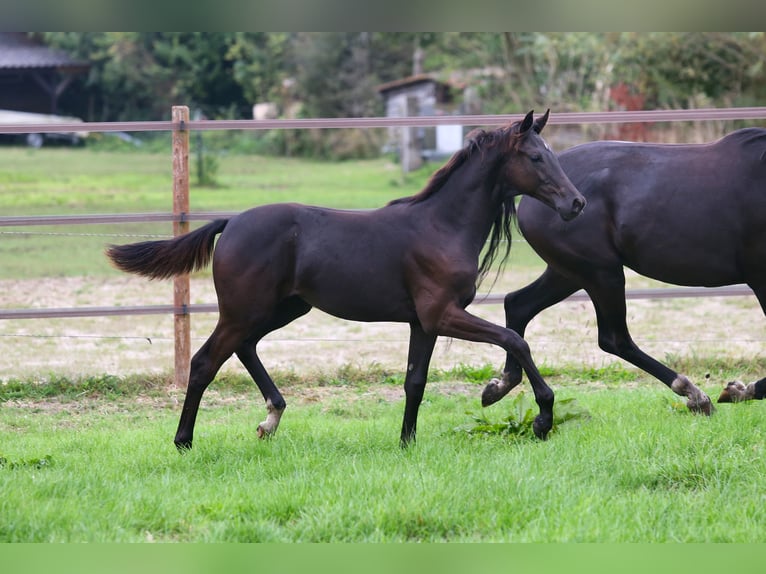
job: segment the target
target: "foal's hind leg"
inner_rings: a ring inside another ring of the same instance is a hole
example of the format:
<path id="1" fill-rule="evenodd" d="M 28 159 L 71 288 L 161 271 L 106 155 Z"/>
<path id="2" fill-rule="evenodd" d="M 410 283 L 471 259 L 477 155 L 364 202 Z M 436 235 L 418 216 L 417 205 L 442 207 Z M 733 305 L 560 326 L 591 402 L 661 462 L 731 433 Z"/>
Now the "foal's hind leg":
<path id="1" fill-rule="evenodd" d="M 246 368 L 259 388 L 266 402 L 267 418 L 258 425 L 257 434 L 259 438 L 264 438 L 276 432 L 282 415 L 286 407 L 284 399 L 258 357 L 256 351 L 257 341 L 244 343 L 236 353 L 239 359 Z"/>
<path id="2" fill-rule="evenodd" d="M 241 343 L 247 331 L 220 318 L 218 324 L 208 339 L 192 358 L 189 381 L 176 435 L 174 441 L 176 447 L 180 450 L 191 449 L 193 440 L 193 434 L 196 418 L 203 393 L 214 378 L 219 369 Z"/>
<path id="3" fill-rule="evenodd" d="M 271 320 L 260 328 L 235 352 L 248 371 L 260 390 L 266 402 L 267 418 L 258 425 L 257 433 L 259 438 L 265 438 L 275 433 L 286 405 L 284 399 L 257 355 L 256 347 L 258 342 L 267 334 L 284 326 L 306 313 L 311 309 L 310 305 L 301 299 L 295 297 L 283 301 L 277 308 Z"/>
<path id="4" fill-rule="evenodd" d="M 561 301 L 579 289 L 579 285 L 548 267 L 542 275 L 532 283 L 514 292 L 509 293 L 505 296 L 504 303 L 506 318 L 506 327 L 516 332 L 523 338 L 528 324 L 532 319 L 545 309 Z M 502 379 L 493 379 L 486 386 L 482 394 L 482 405 L 486 407 L 498 401 L 522 381 L 522 368 L 517 359 L 512 353 L 508 353 Z"/>

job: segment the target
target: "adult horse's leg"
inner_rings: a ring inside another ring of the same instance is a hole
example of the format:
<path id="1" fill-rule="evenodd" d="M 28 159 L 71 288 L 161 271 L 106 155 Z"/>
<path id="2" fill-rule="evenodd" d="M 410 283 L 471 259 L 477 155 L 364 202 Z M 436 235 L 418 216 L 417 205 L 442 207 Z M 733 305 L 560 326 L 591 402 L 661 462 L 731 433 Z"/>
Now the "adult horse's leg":
<path id="1" fill-rule="evenodd" d="M 311 306 L 301 299 L 294 297 L 284 301 L 278 306 L 272 319 L 266 324 L 261 327 L 240 346 L 236 352 L 238 358 L 246 368 L 258 387 L 266 402 L 267 418 L 258 425 L 257 432 L 259 438 L 265 438 L 275 433 L 278 427 L 283 412 L 286 407 L 286 402 L 258 357 L 256 348 L 257 344 L 265 335 L 286 325 L 311 310 Z"/>
<path id="2" fill-rule="evenodd" d="M 766 398 L 766 377 L 757 381 L 746 385 L 739 381 L 733 381 L 728 383 L 719 396 L 718 403 L 739 402 L 749 400 L 761 400 Z M 754 292 L 758 300 L 765 315 L 766 315 L 766 284 L 751 282 L 748 284 Z"/>
<path id="3" fill-rule="evenodd" d="M 405 407 L 400 440 L 401 447 L 405 447 L 415 440 L 418 410 L 422 400 L 426 384 L 428 370 L 437 336 L 425 333 L 423 329 L 419 323 L 410 323 L 410 337 L 407 368 L 404 385 L 405 395 Z"/>
<path id="4" fill-rule="evenodd" d="M 192 448 L 193 434 L 196 418 L 203 393 L 225 361 L 229 358 L 244 339 L 247 333 L 242 327 L 220 318 L 214 331 L 192 359 L 190 369 L 190 377 L 174 443 L 179 450 L 183 450 Z"/>
<path id="5" fill-rule="evenodd" d="M 595 307 L 598 327 L 598 341 L 600 348 L 606 352 L 616 355 L 659 379 L 678 395 L 687 397 L 687 406 L 691 411 L 711 415 L 713 408 L 710 398 L 690 381 L 685 375 L 677 373 L 644 352 L 636 345 L 629 333 L 626 321 L 625 283 L 623 270 L 620 265 L 619 269 L 601 271 L 584 285 Z"/>
<path id="6" fill-rule="evenodd" d="M 553 415 L 554 393 L 541 376 L 531 356 L 529 346 L 519 334 L 509 329 L 499 326 L 475 316 L 455 304 L 449 304 L 441 313 L 436 324 L 436 334 L 470 341 L 490 343 L 500 346 L 508 353 L 512 354 L 519 363 L 526 374 L 532 387 L 540 411 L 533 423 L 533 431 L 538 438 L 545 439 L 553 424 Z"/>
<path id="7" fill-rule="evenodd" d="M 532 319 L 545 309 L 561 301 L 579 289 L 579 285 L 548 267 L 540 277 L 530 284 L 514 292 L 509 293 L 505 296 L 504 303 L 506 318 L 506 327 L 524 337 L 527 325 Z M 482 405 L 486 407 L 498 401 L 521 382 L 523 370 L 513 354 L 508 353 L 502 379 L 492 379 L 486 386 L 482 394 Z"/>

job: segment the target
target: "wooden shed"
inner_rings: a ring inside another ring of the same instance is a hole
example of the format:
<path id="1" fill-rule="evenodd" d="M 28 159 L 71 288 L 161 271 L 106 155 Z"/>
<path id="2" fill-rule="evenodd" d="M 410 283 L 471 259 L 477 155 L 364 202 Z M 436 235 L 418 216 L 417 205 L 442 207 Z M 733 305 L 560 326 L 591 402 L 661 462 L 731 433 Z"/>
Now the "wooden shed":
<path id="1" fill-rule="evenodd" d="M 453 87 L 429 74 L 418 74 L 379 85 L 377 90 L 385 102 L 386 117 L 402 117 L 444 115 L 455 113 L 457 107 L 453 95 Z M 397 151 L 400 156 L 403 170 L 407 172 L 418 168 L 425 159 L 449 156 L 462 146 L 462 126 L 445 125 L 435 127 L 406 128 L 390 127 L 387 148 Z"/>
<path id="2" fill-rule="evenodd" d="M 90 67 L 88 62 L 73 59 L 63 52 L 52 49 L 30 38 L 26 32 L 0 32 L 0 109 L 49 114 L 58 114 L 58 99 L 76 75 L 87 73 Z"/>

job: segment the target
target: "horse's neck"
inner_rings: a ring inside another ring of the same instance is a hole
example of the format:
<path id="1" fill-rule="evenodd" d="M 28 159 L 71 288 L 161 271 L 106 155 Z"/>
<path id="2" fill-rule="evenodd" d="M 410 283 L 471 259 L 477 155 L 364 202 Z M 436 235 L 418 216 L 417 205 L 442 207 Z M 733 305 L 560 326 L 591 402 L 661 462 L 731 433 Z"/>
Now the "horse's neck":
<path id="1" fill-rule="evenodd" d="M 465 233 L 474 234 L 483 242 L 489 232 L 501 203 L 494 192 L 495 182 L 490 179 L 491 165 L 489 161 L 481 162 L 481 157 L 472 158 L 446 181 L 442 188 L 424 203 L 424 207 L 428 209 L 430 218 L 437 219 L 445 225 Z"/>

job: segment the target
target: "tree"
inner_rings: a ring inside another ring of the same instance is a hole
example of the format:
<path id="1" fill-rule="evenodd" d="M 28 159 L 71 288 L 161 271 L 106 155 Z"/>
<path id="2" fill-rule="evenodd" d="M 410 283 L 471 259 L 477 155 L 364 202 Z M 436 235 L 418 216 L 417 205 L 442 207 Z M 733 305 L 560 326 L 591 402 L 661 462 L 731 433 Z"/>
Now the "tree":
<path id="1" fill-rule="evenodd" d="M 257 32 L 258 33 L 235 33 L 226 56 L 232 63 L 233 78 L 240 84 L 244 98 L 252 104 L 280 99 L 284 87 L 293 71 L 290 64 L 292 49 L 292 38 L 290 34 Z"/>
<path id="2" fill-rule="evenodd" d="M 245 97 L 243 87 L 234 74 L 234 62 L 229 51 L 239 38 L 233 33 L 161 33 L 112 32 L 106 33 L 47 33 L 43 35 L 46 42 L 92 63 L 88 78 L 74 92 L 89 102 L 86 111 L 80 110 L 89 119 L 106 121 L 166 119 L 172 106 L 181 103 L 201 109 L 207 117 L 242 116 L 249 112 L 251 103 Z"/>
<path id="3" fill-rule="evenodd" d="M 620 35 L 620 56 L 614 71 L 644 95 L 647 108 L 682 108 L 693 107 L 695 101 L 701 99 L 711 105 L 725 102 L 737 97 L 750 82 L 753 62 L 760 61 L 762 54 L 758 45 L 759 36 L 748 33 L 689 32 L 685 33 L 627 33 Z"/>
<path id="4" fill-rule="evenodd" d="M 607 33 L 469 32 L 430 33 L 358 32 L 332 33 L 289 33 L 239 32 L 213 33 L 62 32 L 37 34 L 48 43 L 93 64 L 88 78 L 75 81 L 60 100 L 61 109 L 91 120 L 146 120 L 167 118 L 172 105 L 182 103 L 201 110 L 209 118 L 250 118 L 253 103 L 271 101 L 278 104 L 282 112 L 310 117 L 346 117 L 379 115 L 383 110 L 376 88 L 380 83 L 409 76 L 416 68 L 459 86 L 470 86 L 482 101 L 482 113 L 516 113 L 549 107 L 559 111 L 600 110 L 614 106 L 610 89 L 620 84 L 633 95 L 639 95 L 645 108 L 673 108 L 760 103 L 766 93 L 766 77 L 761 57 L 766 47 L 764 32 Z M 412 65 L 417 52 L 419 67 Z"/>
<path id="5" fill-rule="evenodd" d="M 371 69 L 370 46 L 371 42 L 370 33 L 300 33 L 295 39 L 294 61 L 297 86 L 295 96 L 302 101 L 307 117 L 341 117 L 348 116 L 357 117 L 368 115 L 376 109 L 376 99 L 375 87 L 377 80 Z"/>

